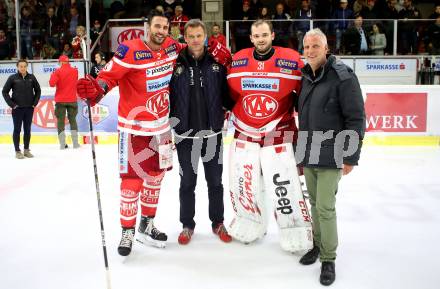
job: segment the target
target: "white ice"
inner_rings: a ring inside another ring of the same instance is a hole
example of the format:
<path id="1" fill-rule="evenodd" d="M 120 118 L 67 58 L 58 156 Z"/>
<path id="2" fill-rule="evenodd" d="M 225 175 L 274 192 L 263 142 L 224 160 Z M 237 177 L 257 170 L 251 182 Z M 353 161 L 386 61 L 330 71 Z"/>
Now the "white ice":
<path id="1" fill-rule="evenodd" d="M 337 279 L 331 288 L 368 288 L 433 289 L 440 288 L 440 169 L 440 151 L 438 147 L 370 147 L 364 147 L 359 167 L 342 179 L 337 197 L 339 240 L 338 256 L 336 261 Z M 0 181 L 0 289 L 91 289 L 106 288 L 99 220 L 90 147 L 84 144 L 79 150 L 58 150 L 56 145 L 32 145 L 33 159 L 15 160 L 12 145 L 0 145 L 1 174 Z M 167 248 L 159 249 L 136 244 L 131 256 L 125 260 L 118 255 L 116 249 L 120 236 L 119 213 L 119 181 L 117 169 L 117 145 L 97 145 L 97 156 L 106 239 L 112 287 L 117 289 L 152 288 L 219 289 L 322 288 L 318 280 L 321 265 L 302 266 L 298 263 L 299 257 L 282 251 L 279 246 L 276 225 L 272 218 L 267 236 L 256 244 L 246 245 L 235 242 L 225 245 L 211 233 L 208 212 L 206 185 L 201 167 L 197 189 L 196 219 L 197 225 L 193 239 L 188 246 L 178 246 L 177 237 L 180 231 L 178 194 L 179 178 L 176 157 L 174 170 L 165 176 L 156 223 L 158 228 L 168 233 L 169 239 Z M 228 224 L 232 216 L 229 194 L 225 193 L 225 219 Z M 228 186 L 226 169 L 223 186 Z"/>

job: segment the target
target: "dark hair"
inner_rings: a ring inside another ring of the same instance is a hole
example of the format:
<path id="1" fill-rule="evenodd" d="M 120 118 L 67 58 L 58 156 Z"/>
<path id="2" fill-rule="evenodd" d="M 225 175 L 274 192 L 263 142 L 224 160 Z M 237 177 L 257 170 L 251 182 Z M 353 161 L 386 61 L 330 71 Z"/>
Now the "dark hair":
<path id="1" fill-rule="evenodd" d="M 98 51 L 94 53 L 95 57 L 98 53 L 100 55 L 101 59 L 101 60 L 105 60 L 106 59 L 105 55 L 102 51 Z"/>
<path id="2" fill-rule="evenodd" d="M 28 61 L 25 59 L 19 59 L 16 64 L 17 68 L 20 62 L 21 63 L 26 63 L 26 66 L 28 66 Z"/>
<path id="3" fill-rule="evenodd" d="M 147 22 L 150 26 L 151 25 L 152 19 L 155 17 L 163 17 L 167 19 L 169 23 L 169 20 L 163 12 L 162 14 L 162 12 L 155 9 L 152 9 L 149 13 L 147 17 Z"/>
<path id="4" fill-rule="evenodd" d="M 251 27 L 251 31 L 252 31 L 252 27 L 256 27 L 261 25 L 263 24 L 267 24 L 269 28 L 271 33 L 275 32 L 273 30 L 273 26 L 271 22 L 272 21 L 268 21 L 264 19 L 260 19 L 256 20 L 256 21 L 252 23 Z"/>

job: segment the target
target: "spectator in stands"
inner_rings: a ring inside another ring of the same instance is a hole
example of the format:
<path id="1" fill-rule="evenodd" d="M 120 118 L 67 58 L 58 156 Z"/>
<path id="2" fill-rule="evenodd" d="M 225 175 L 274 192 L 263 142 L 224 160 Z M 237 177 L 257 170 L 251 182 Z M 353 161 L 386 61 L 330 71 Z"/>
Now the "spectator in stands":
<path id="1" fill-rule="evenodd" d="M 35 23 L 33 15 L 31 14 L 31 10 L 29 6 L 23 6 L 21 9 L 20 30 L 21 34 L 21 53 L 23 58 L 32 59 L 33 59 L 32 34 L 34 31 L 35 27 Z"/>
<path id="2" fill-rule="evenodd" d="M 115 1 L 113 1 L 110 6 L 111 14 L 111 18 L 115 19 L 119 19 L 124 17 L 123 16 L 126 12 L 126 8 L 123 2 L 124 1 L 117 0 Z"/>
<path id="3" fill-rule="evenodd" d="M 9 29 L 11 29 L 15 27 L 15 0 L 3 0 L 4 5 L 6 9 L 5 13 L 6 13 L 7 18 L 7 22 L 6 22 L 8 30 Z"/>
<path id="4" fill-rule="evenodd" d="M 69 57 L 70 58 L 74 57 L 73 56 L 73 52 L 72 47 L 70 43 L 65 43 L 63 47 L 63 52 L 62 50 L 61 55 L 65 55 Z"/>
<path id="5" fill-rule="evenodd" d="M 7 8 L 3 1 L 4 0 L 0 0 L 0 27 L 4 27 L 7 26 L 7 17 L 8 19 L 7 12 Z"/>
<path id="6" fill-rule="evenodd" d="M 262 0 L 251 0 L 250 3 L 250 8 L 252 16 L 255 19 L 257 19 L 260 12 L 264 5 L 263 4 L 261 1 Z"/>
<path id="7" fill-rule="evenodd" d="M 421 13 L 417 8 L 412 5 L 412 0 L 404 0 L 403 5 L 403 9 L 399 11 L 399 19 L 403 19 L 403 21 L 399 21 L 399 30 L 398 28 L 400 38 L 398 42 L 401 44 L 399 51 L 402 54 L 417 54 L 417 43 L 418 39 L 417 30 L 417 21 L 412 20 L 408 21 L 406 20 L 413 19 L 421 19 Z"/>
<path id="8" fill-rule="evenodd" d="M 273 29 L 275 33 L 275 38 L 273 42 L 274 47 L 275 46 L 288 47 L 288 43 L 291 32 L 291 16 L 285 12 L 285 7 L 284 3 L 280 2 L 276 4 L 276 12 L 272 16 L 273 23 Z"/>
<path id="9" fill-rule="evenodd" d="M 219 25 L 215 23 L 212 27 L 212 34 L 209 39 L 208 42 L 209 43 L 213 43 L 211 42 L 216 41 L 220 43 L 224 46 L 226 47 L 226 36 L 221 33 L 221 29 Z"/>
<path id="10" fill-rule="evenodd" d="M 73 39 L 72 41 L 73 57 L 75 59 L 84 59 L 87 57 L 86 46 L 86 32 L 85 27 L 80 25 L 76 29 L 76 35 Z"/>
<path id="11" fill-rule="evenodd" d="M 62 29 L 60 20 L 56 17 L 54 7 L 48 7 L 46 13 L 43 17 L 42 31 L 42 35 L 45 43 L 50 44 L 50 47 L 51 46 L 57 50 L 59 50 L 60 46 L 60 33 Z"/>
<path id="12" fill-rule="evenodd" d="M 301 3 L 301 8 L 296 12 L 295 19 L 300 20 L 302 21 L 295 22 L 297 41 L 298 39 L 298 50 L 302 55 L 303 49 L 303 38 L 306 32 L 310 30 L 310 20 L 311 20 L 316 17 L 315 16 L 315 12 L 311 9 L 309 0 L 302 0 Z"/>
<path id="13" fill-rule="evenodd" d="M 426 44 L 427 42 L 427 48 L 428 52 L 432 55 L 440 55 L 440 14 L 438 14 L 434 24 L 433 22 L 428 28 L 427 31 L 427 39 Z"/>
<path id="14" fill-rule="evenodd" d="M 436 4 L 434 11 L 430 16 L 430 19 L 437 19 L 437 18 L 440 14 L 440 4 Z"/>
<path id="15" fill-rule="evenodd" d="M 96 63 L 92 66 L 90 74 L 95 78 L 98 76 L 99 72 L 103 69 L 106 64 L 107 63 L 105 59 L 106 59 L 105 54 L 102 52 L 99 51 L 94 54 L 94 58 Z"/>
<path id="16" fill-rule="evenodd" d="M 373 21 L 368 20 L 371 19 L 381 19 L 381 14 L 376 4 L 376 0 L 367 0 L 367 2 L 366 6 L 364 6 L 360 12 L 360 14 L 363 18 L 364 20 L 364 26 L 366 30 L 368 32 L 372 30 Z"/>
<path id="17" fill-rule="evenodd" d="M 67 22 L 68 24 L 68 32 L 70 33 L 70 37 L 74 37 L 76 34 L 76 30 L 78 26 L 83 25 L 85 24 L 84 17 L 78 13 L 78 8 L 74 6 L 73 5 L 70 9 L 70 16 Z"/>
<path id="18" fill-rule="evenodd" d="M 91 45 L 95 45 L 94 44 L 97 39 L 101 34 L 101 24 L 99 20 L 97 19 L 93 21 L 93 26 L 90 31 Z"/>
<path id="19" fill-rule="evenodd" d="M 257 14 L 257 19 L 268 20 L 272 19 L 271 18 L 270 14 L 269 13 L 269 8 L 267 6 L 263 6 L 259 11 L 258 16 Z"/>
<path id="20" fill-rule="evenodd" d="M 235 47 L 235 51 L 239 51 L 244 48 L 252 47 L 249 36 L 250 32 L 250 28 L 252 23 L 253 22 L 249 20 L 254 20 L 251 14 L 250 7 L 250 0 L 243 0 L 242 9 L 237 16 L 237 20 L 243 20 L 241 21 L 237 21 L 233 23 L 233 43 Z"/>
<path id="21" fill-rule="evenodd" d="M 180 3 L 184 1 L 176 0 L 161 0 L 160 2 L 160 6 L 161 4 L 166 11 L 168 7 L 169 8 L 173 11 L 174 11 L 176 6 L 182 4 Z"/>
<path id="22" fill-rule="evenodd" d="M 369 45 L 368 44 L 369 39 L 366 32 L 363 27 L 363 17 L 359 15 L 355 17 L 354 26 L 353 26 L 346 30 L 343 36 L 343 40 L 344 50 L 346 54 L 356 55 L 367 54 Z"/>
<path id="23" fill-rule="evenodd" d="M 57 53 L 57 50 L 48 43 L 47 43 L 45 44 L 44 44 L 41 50 L 40 57 L 40 59 L 55 59 L 59 57 L 59 53 Z"/>
<path id="24" fill-rule="evenodd" d="M 383 34 L 381 29 L 380 24 L 373 24 L 372 29 L 372 33 L 370 36 L 370 49 L 372 54 L 375 55 L 384 55 L 384 49 L 386 48 L 387 44 L 385 34 Z"/>
<path id="25" fill-rule="evenodd" d="M 333 19 L 339 19 L 333 23 L 333 27 L 335 31 L 336 42 L 335 45 L 336 53 L 339 53 L 339 51 L 341 47 L 341 42 L 342 36 L 345 32 L 349 26 L 350 22 L 349 20 L 353 19 L 354 15 L 352 10 L 348 8 L 348 1 L 346 0 L 340 0 L 339 8 L 335 10 L 333 15 L 330 17 Z"/>
<path id="26" fill-rule="evenodd" d="M 171 26 L 178 26 L 180 30 L 180 34 L 183 35 L 184 33 L 184 28 L 185 24 L 189 21 L 189 17 L 183 14 L 183 9 L 181 5 L 176 5 L 174 11 L 174 15 L 171 19 Z"/>
<path id="27" fill-rule="evenodd" d="M 386 38 L 387 43 L 387 47 L 385 49 L 385 54 L 393 54 L 394 44 L 393 38 L 394 28 L 394 21 L 392 20 L 398 19 L 398 11 L 396 7 L 397 1 L 398 0 L 388 0 L 387 3 L 387 7 L 384 9 L 382 18 L 387 20 L 388 21 L 384 21 L 384 31 Z"/>
<path id="28" fill-rule="evenodd" d="M 68 11 L 64 4 L 63 0 L 55 0 L 54 4 L 53 6 L 55 10 L 55 14 L 58 19 L 64 23 L 67 23 Z"/>
<path id="29" fill-rule="evenodd" d="M 367 4 L 366 0 L 355 0 L 353 3 L 353 11 L 354 15 L 356 15 L 360 14 L 361 11 Z"/>
<path id="30" fill-rule="evenodd" d="M 10 39 L 7 37 L 6 32 L 4 29 L 0 28 L 0 60 L 6 60 L 10 59 L 12 52 L 12 48 Z"/>

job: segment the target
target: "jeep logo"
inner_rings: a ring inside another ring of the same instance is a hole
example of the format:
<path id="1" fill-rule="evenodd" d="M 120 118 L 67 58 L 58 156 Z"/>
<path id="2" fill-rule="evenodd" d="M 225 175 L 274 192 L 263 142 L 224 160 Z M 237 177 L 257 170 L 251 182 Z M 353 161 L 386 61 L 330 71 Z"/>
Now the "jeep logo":
<path id="1" fill-rule="evenodd" d="M 286 180 L 287 181 L 279 181 L 280 176 L 278 173 L 273 176 L 273 183 L 277 186 L 275 190 L 275 193 L 278 198 L 276 210 L 281 212 L 283 214 L 288 215 L 286 214 L 291 214 L 293 211 L 290 201 L 287 197 L 286 199 L 287 192 L 286 185 L 290 184 L 290 181 Z"/>

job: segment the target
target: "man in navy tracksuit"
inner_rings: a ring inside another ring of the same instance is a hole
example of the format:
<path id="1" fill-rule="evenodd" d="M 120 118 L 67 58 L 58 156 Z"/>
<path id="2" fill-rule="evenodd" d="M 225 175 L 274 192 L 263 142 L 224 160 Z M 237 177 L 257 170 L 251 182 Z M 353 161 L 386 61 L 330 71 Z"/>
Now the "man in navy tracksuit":
<path id="1" fill-rule="evenodd" d="M 179 236 L 178 241 L 183 245 L 190 242 L 195 226 L 194 218 L 195 212 L 195 189 L 197 178 L 197 170 L 199 159 L 202 158 L 208 188 L 209 208 L 209 217 L 212 223 L 213 232 L 224 242 L 230 242 L 231 238 L 223 225 L 224 217 L 222 174 L 222 129 L 224 121 L 225 107 L 231 108 L 232 104 L 229 98 L 226 77 L 226 68 L 219 64 L 207 53 L 204 45 L 207 33 L 204 23 L 197 19 L 192 19 L 185 25 L 184 34 L 185 40 L 188 45 L 179 55 L 170 84 L 170 122 L 174 127 L 176 147 L 181 171 L 181 180 L 179 193 L 180 199 L 180 220 L 183 226 L 183 230 Z M 174 121 L 178 121 L 177 126 Z"/>

